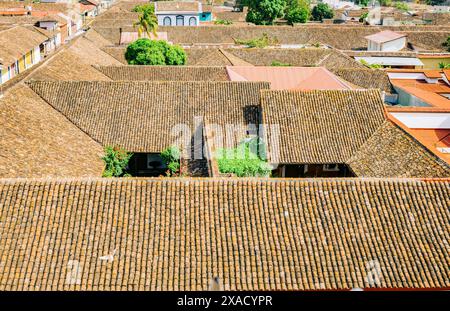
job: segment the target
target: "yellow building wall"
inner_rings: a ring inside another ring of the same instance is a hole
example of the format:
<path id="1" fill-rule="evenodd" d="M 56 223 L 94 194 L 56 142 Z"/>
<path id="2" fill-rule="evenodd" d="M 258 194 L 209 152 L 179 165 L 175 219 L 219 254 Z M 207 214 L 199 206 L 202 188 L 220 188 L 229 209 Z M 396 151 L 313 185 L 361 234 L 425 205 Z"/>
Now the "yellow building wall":
<path id="1" fill-rule="evenodd" d="M 25 70 L 25 62 L 23 57 L 22 57 L 18 60 L 19 68 L 19 73 Z"/>
<path id="2" fill-rule="evenodd" d="M 445 63 L 450 64 L 450 57 L 434 58 L 420 58 L 419 56 L 419 58 L 422 62 L 424 65 L 423 69 L 439 69 L 439 63 Z"/>
<path id="3" fill-rule="evenodd" d="M 31 66 L 33 63 L 31 52 L 31 51 L 27 53 L 25 57 L 25 61 L 27 66 Z"/>

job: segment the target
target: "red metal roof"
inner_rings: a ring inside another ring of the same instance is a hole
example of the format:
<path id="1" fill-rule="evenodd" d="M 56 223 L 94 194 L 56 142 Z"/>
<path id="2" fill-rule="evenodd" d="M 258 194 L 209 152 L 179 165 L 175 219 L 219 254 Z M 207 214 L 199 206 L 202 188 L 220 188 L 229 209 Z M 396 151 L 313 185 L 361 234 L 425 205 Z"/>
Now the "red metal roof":
<path id="1" fill-rule="evenodd" d="M 271 83 L 271 89 L 278 90 L 334 90 L 351 89 L 350 85 L 345 83 L 336 76 L 323 67 L 277 67 L 273 66 L 269 67 L 257 66 L 230 66 L 226 68 L 231 81 L 262 81 Z"/>

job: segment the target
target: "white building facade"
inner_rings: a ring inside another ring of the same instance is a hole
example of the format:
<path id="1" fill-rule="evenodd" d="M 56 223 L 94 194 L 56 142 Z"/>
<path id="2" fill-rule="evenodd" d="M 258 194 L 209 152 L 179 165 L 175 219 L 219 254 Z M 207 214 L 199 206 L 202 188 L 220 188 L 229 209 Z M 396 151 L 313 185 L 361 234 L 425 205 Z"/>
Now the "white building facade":
<path id="1" fill-rule="evenodd" d="M 163 26 L 200 26 L 200 15 L 202 11 L 202 4 L 196 1 L 188 2 L 166 1 L 160 2 L 155 2 L 155 14 L 158 20 L 158 25 Z"/>

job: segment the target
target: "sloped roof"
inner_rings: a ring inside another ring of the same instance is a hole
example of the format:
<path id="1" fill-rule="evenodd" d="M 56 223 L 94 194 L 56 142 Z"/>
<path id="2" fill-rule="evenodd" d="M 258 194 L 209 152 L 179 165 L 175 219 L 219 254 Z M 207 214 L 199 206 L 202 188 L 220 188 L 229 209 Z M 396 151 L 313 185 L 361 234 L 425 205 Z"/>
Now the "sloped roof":
<path id="1" fill-rule="evenodd" d="M 227 52 L 238 57 L 251 64 L 258 66 L 270 66 L 276 61 L 288 64 L 292 66 L 297 66 L 301 67 L 310 66 L 322 66 L 329 69 L 338 67 L 353 68 L 364 68 L 364 66 L 348 56 L 333 49 L 313 48 L 303 48 L 299 49 L 291 48 L 271 48 L 259 49 L 255 48 L 249 49 L 223 49 Z"/>
<path id="2" fill-rule="evenodd" d="M 0 58 L 3 64 L 8 65 L 12 64 L 18 59 L 23 56 L 30 51 L 44 42 L 48 40 L 47 36 L 22 26 L 16 26 L 5 30 L 0 31 Z"/>
<path id="3" fill-rule="evenodd" d="M 337 90 L 350 89 L 349 85 L 346 84 L 329 71 L 322 67 L 293 67 L 259 66 L 228 66 L 227 71 L 231 81 L 263 81 L 270 82 L 272 90 L 278 90 Z"/>
<path id="4" fill-rule="evenodd" d="M 0 249 L 3 255 L 3 263 L 0 267 L 0 290 L 207 290 L 216 276 L 222 290 L 302 290 L 367 288 L 371 287 L 394 288 L 448 288 L 450 284 L 450 270 L 448 266 L 448 236 L 450 180 L 380 180 L 342 179 L 336 180 L 226 179 L 90 179 L 54 180 L 0 180 L 0 218 L 4 220 L 0 229 Z M 370 283 L 367 274 L 374 267 L 379 274 L 378 283 Z M 112 262 L 99 259 L 112 253 Z M 72 274 L 75 266 L 80 274 Z"/>
<path id="5" fill-rule="evenodd" d="M 377 69 L 363 68 L 336 68 L 331 70 L 335 74 L 345 80 L 361 87 L 368 88 L 376 89 L 377 88 L 388 93 L 393 93 L 393 89 L 388 76 L 386 72 L 382 70 Z"/>
<path id="6" fill-rule="evenodd" d="M 389 121 L 385 121 L 383 125 L 377 130 L 348 162 L 353 171 L 359 176 L 372 177 L 423 177 L 427 176 L 440 177 L 450 177 L 450 165 L 445 162 L 427 150 L 419 143 L 401 129 Z"/>
<path id="7" fill-rule="evenodd" d="M 122 81 L 229 81 L 226 69 L 226 67 L 180 66 L 134 66 L 99 66 L 95 68 L 113 80 Z"/>
<path id="8" fill-rule="evenodd" d="M 0 177 L 66 177 L 101 176 L 103 168 L 103 163 L 100 158 L 102 154 L 102 148 L 63 116 L 52 108 L 34 92 L 26 86 L 19 84 L 8 90 L 0 101 Z"/>
<path id="9" fill-rule="evenodd" d="M 108 82 L 53 82 L 35 81 L 29 83 L 30 87 L 52 106 L 95 140 L 104 145 L 119 145 L 131 152 L 159 152 L 174 143 L 175 138 L 171 132 L 175 126 L 186 124 L 194 131 L 194 118 L 205 116 L 211 123 L 222 125 L 228 124 L 245 125 L 249 123 L 256 124 L 258 115 L 255 107 L 259 105 L 260 99 L 260 89 L 269 89 L 269 84 L 261 82 Z"/>
<path id="10" fill-rule="evenodd" d="M 85 81 L 108 81 L 110 79 L 91 66 L 94 65 L 120 65 L 120 62 L 116 60 L 108 54 L 99 49 L 92 41 L 82 37 L 78 37 L 73 40 L 70 45 L 50 59 L 34 72 L 30 76 L 30 78 L 35 80 L 56 81 L 76 80 Z"/>
<path id="11" fill-rule="evenodd" d="M 405 37 L 407 35 L 387 30 L 386 30 L 375 34 L 367 36 L 365 38 L 371 41 L 373 41 L 379 43 L 383 43 L 391 41 Z"/>
<path id="12" fill-rule="evenodd" d="M 263 124 L 279 124 L 280 128 L 280 163 L 345 163 L 372 135 L 385 119 L 382 100 L 378 90 L 324 90 L 319 91 L 262 91 L 261 98 Z"/>

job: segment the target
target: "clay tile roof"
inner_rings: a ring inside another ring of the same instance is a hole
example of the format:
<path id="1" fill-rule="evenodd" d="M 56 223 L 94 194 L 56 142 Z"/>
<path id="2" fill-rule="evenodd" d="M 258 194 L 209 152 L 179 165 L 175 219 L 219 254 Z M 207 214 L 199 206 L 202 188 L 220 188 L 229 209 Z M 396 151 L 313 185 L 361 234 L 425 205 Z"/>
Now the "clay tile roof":
<path id="1" fill-rule="evenodd" d="M 450 270 L 448 266 L 448 235 L 450 185 L 449 180 L 374 179 L 302 180 L 258 179 L 91 179 L 0 180 L 0 248 L 3 254 L 0 269 L 0 290 L 207 290 L 216 276 L 222 290 L 302 290 L 372 288 L 448 288 L 450 284 Z M 380 274 L 377 283 L 369 283 L 367 276 L 367 266 L 375 267 Z"/>
<path id="2" fill-rule="evenodd" d="M 382 100 L 378 90 L 322 90 L 320 91 L 263 91 L 261 96 L 262 114 L 263 124 L 280 124 L 280 163 L 345 163 L 372 135 L 385 119 Z"/>
<path id="3" fill-rule="evenodd" d="M 155 2 L 155 13 L 164 12 L 200 12 L 200 5 L 198 1 L 157 1 L 159 2 Z"/>
<path id="4" fill-rule="evenodd" d="M 225 67 L 208 67 L 198 66 L 194 67 L 190 66 L 100 66 L 95 68 L 113 80 L 122 81 L 229 81 L 229 79 Z"/>
<path id="5" fill-rule="evenodd" d="M 103 169 L 103 163 L 100 158 L 103 153 L 101 146 L 95 142 L 50 106 L 28 87 L 18 84 L 4 93 L 4 97 L 0 101 L 0 148 L 0 177 L 52 177 L 56 176 L 63 177 L 101 176 Z"/>
<path id="6" fill-rule="evenodd" d="M 159 152 L 174 143 L 174 138 L 171 132 L 175 125 L 185 124 L 193 129 L 195 117 L 205 116 L 213 124 L 230 124 L 245 125 L 250 123 L 257 124 L 258 113 L 257 108 L 260 101 L 260 90 L 269 88 L 269 84 L 264 82 L 135 82 L 41 82 L 29 82 L 30 87 L 52 106 L 95 140 L 105 145 L 119 145 L 132 152 Z"/>
<path id="7" fill-rule="evenodd" d="M 401 38 L 405 37 L 407 35 L 398 33 L 388 30 L 384 31 L 382 31 L 378 33 L 364 37 L 367 39 L 378 43 L 382 43 L 392 41 Z"/>
<path id="8" fill-rule="evenodd" d="M 362 68 L 337 68 L 332 70 L 333 73 L 347 81 L 364 88 L 371 89 L 379 89 L 388 93 L 393 93 L 393 89 L 387 73 L 383 70 L 376 69 Z"/>
<path id="9" fill-rule="evenodd" d="M 16 60 L 24 55 L 47 40 L 48 40 L 47 36 L 22 26 L 17 26 L 1 31 L 0 32 L 0 59 L 2 59 L 4 64 L 10 65 L 16 61 Z"/>
<path id="10" fill-rule="evenodd" d="M 428 150 L 414 138 L 400 128 L 389 121 L 386 121 L 367 141 L 354 155 L 347 163 L 357 176 L 376 177 L 424 177 L 428 176 L 439 177 L 450 177 L 450 165 Z"/>

